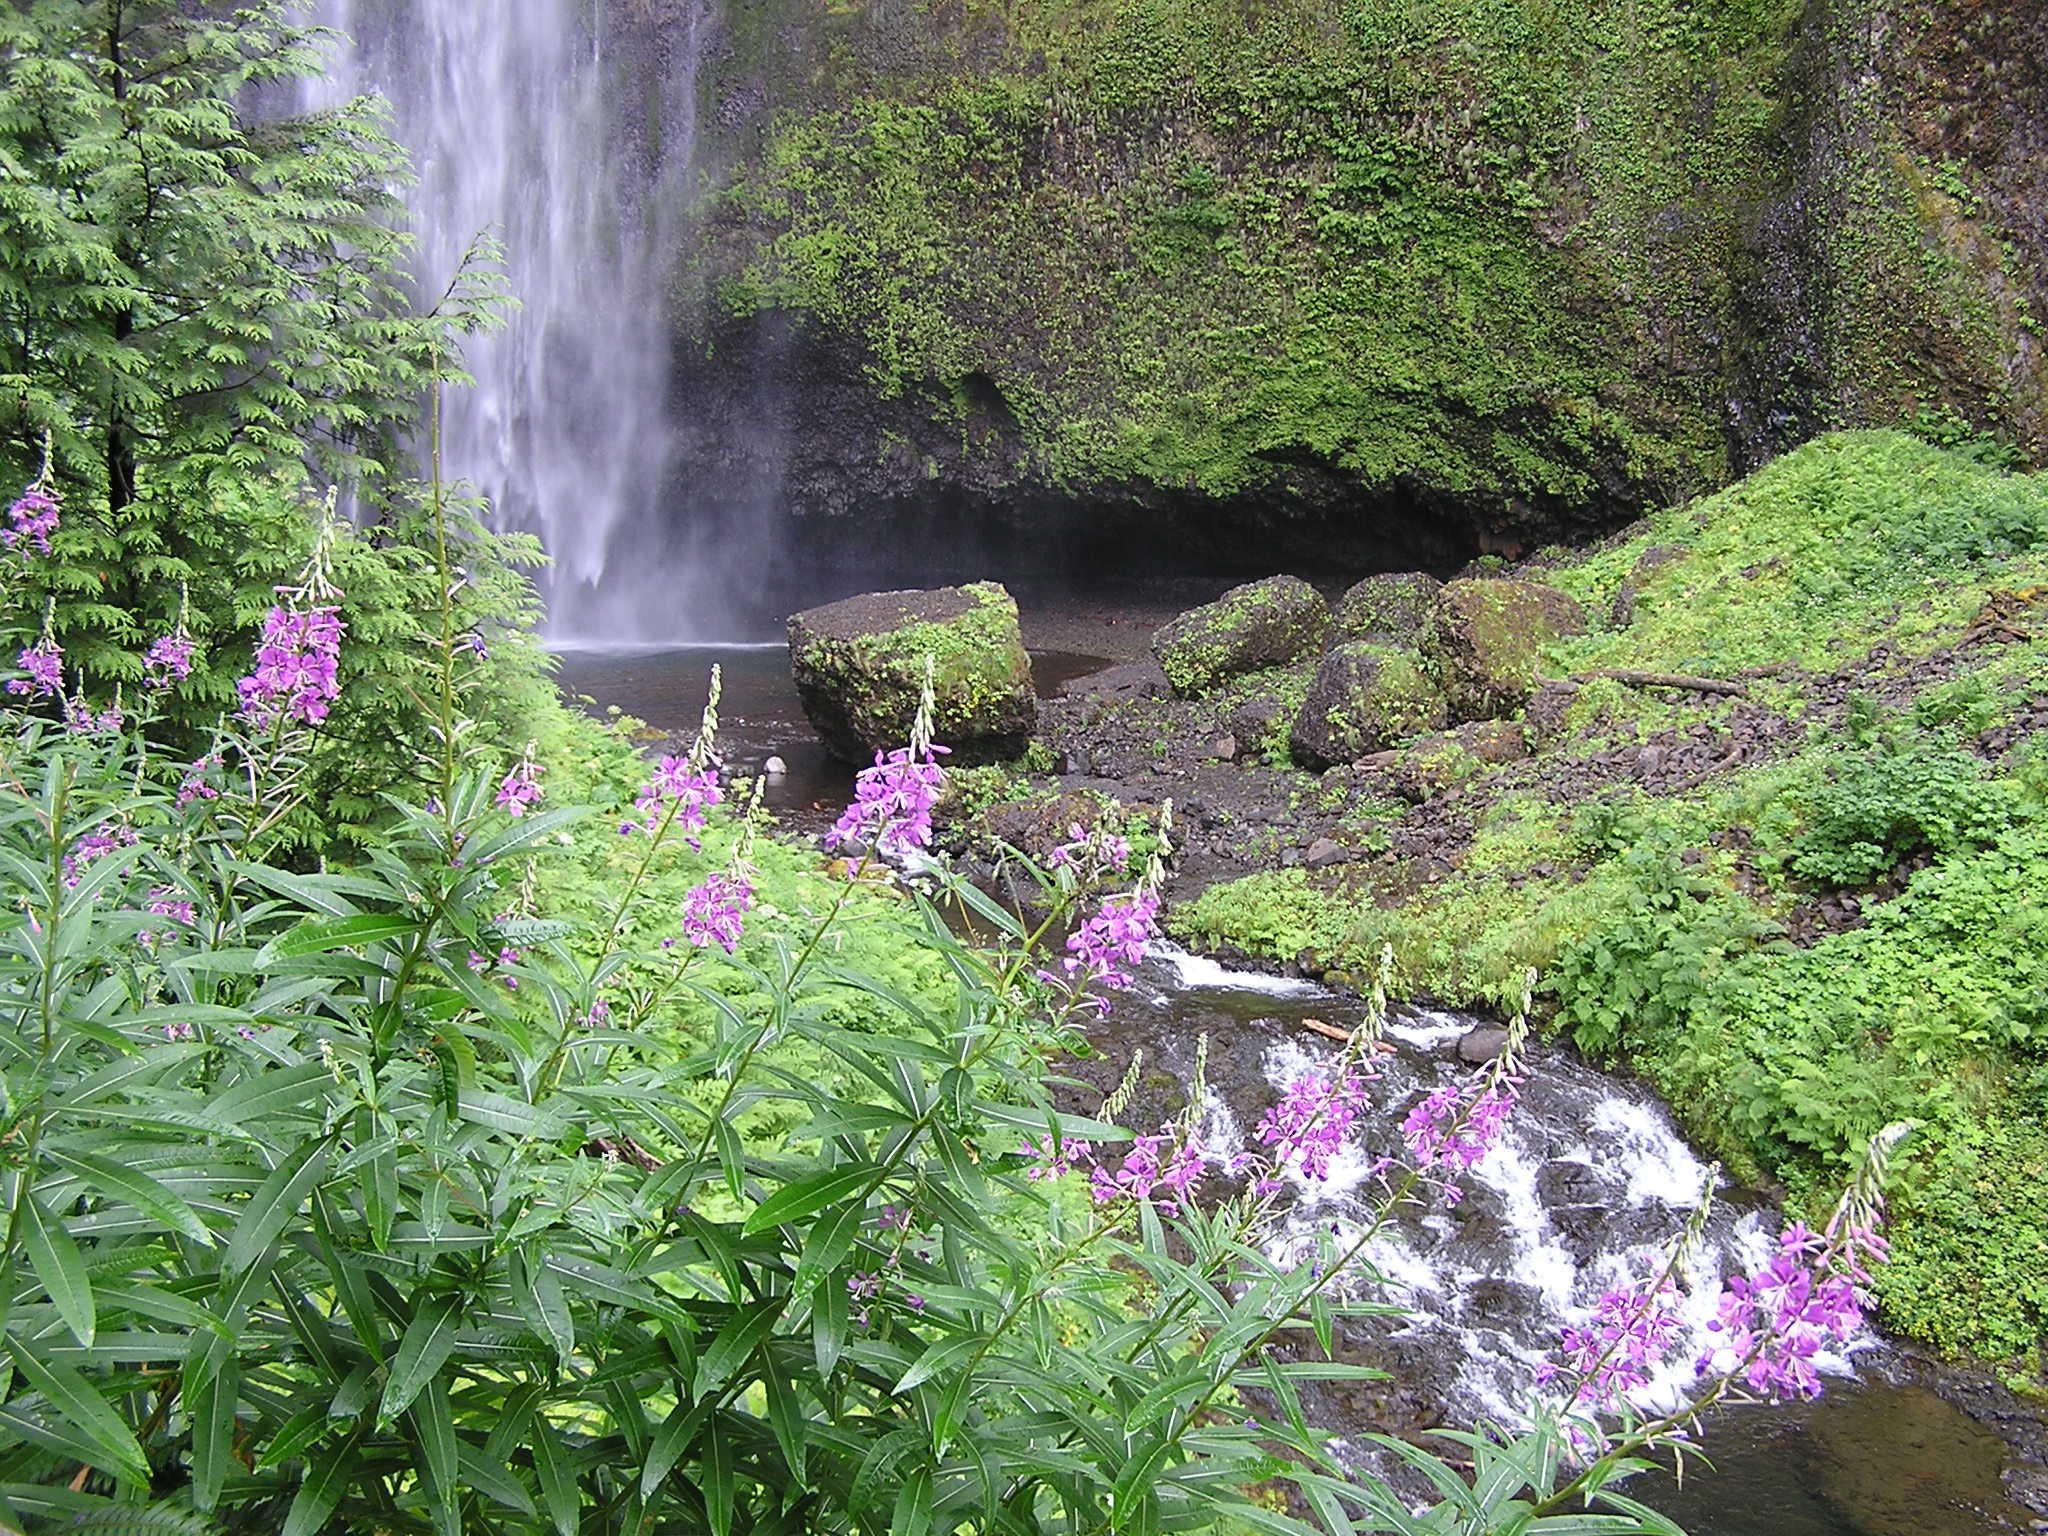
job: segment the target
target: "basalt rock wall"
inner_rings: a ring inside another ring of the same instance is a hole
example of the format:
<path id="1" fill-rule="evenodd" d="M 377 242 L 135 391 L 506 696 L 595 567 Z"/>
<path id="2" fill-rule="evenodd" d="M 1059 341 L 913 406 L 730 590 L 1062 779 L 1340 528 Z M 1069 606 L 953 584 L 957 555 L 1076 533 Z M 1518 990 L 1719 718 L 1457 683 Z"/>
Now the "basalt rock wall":
<path id="1" fill-rule="evenodd" d="M 870 552 L 895 544 L 1087 558 L 1146 550 L 1219 568 L 1424 566 L 1586 535 L 1728 478 L 1830 425 L 1918 421 L 1930 434 L 1988 433 L 2035 457 L 2048 429 L 2040 323 L 2048 308 L 2048 21 L 2032 0 L 1140 0 L 758 0 L 684 18 L 682 0 L 614 0 L 655 32 L 687 24 L 701 40 L 697 215 L 675 279 L 676 397 L 687 486 L 740 518 L 791 520 L 808 544 Z"/>

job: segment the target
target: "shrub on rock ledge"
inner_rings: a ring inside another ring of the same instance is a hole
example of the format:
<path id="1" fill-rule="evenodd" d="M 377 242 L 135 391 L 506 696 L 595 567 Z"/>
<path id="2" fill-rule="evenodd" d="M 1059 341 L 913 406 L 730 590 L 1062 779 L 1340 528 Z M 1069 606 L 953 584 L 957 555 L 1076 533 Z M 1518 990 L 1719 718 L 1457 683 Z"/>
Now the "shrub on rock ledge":
<path id="1" fill-rule="evenodd" d="M 984 582 L 955 587 L 864 594 L 796 613 L 787 622 L 793 676 L 806 714 L 830 750 L 848 761 L 861 762 L 906 739 L 916 712 L 927 654 L 933 659 L 934 736 L 953 748 L 955 763 L 1009 758 L 1025 750 L 1036 724 L 1036 697 L 1015 603 L 1000 583 Z"/>
<path id="2" fill-rule="evenodd" d="M 1185 697 L 1201 696 L 1226 679 L 1313 654 L 1322 646 L 1331 618 L 1324 597 L 1306 582 L 1292 576 L 1278 576 L 1235 587 L 1213 602 L 1184 612 L 1155 633 L 1151 647 L 1175 692 Z"/>

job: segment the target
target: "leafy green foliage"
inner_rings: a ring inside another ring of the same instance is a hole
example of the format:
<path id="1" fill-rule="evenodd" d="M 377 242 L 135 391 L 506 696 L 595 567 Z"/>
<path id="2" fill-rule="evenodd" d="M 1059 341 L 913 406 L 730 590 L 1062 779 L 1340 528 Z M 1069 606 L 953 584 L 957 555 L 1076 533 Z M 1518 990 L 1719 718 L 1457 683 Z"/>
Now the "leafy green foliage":
<path id="1" fill-rule="evenodd" d="M 1583 1049 L 1608 1056 L 1624 1046 L 1681 1029 L 1720 980 L 1726 964 L 1775 931 L 1721 880 L 1685 865 L 1669 843 L 1652 842 L 1629 850 L 1620 859 L 1628 896 L 1580 938 L 1563 949 L 1551 980 L 1559 998 L 1559 1019 Z"/>
<path id="2" fill-rule="evenodd" d="M 2014 821 L 2020 805 L 2011 786 L 1985 779 L 1976 760 L 1961 753 L 1916 747 L 1904 750 L 1864 752 L 1847 759 L 1811 797 L 1809 824 L 1795 841 L 1790 867 L 1800 878 L 1836 888 L 1866 886 L 1888 874 L 1902 860 L 1921 854 L 1944 855 L 1962 848 L 1986 845 Z"/>

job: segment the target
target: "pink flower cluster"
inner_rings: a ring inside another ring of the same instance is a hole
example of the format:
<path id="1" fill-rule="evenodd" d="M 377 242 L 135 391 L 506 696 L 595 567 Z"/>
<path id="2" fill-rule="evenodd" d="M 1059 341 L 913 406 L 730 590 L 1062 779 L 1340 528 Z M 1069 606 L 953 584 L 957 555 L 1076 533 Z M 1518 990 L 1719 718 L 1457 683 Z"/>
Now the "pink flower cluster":
<path id="1" fill-rule="evenodd" d="M 1565 1373 L 1576 1379 L 1575 1402 L 1611 1412 L 1625 1406 L 1627 1393 L 1645 1386 L 1679 1332 L 1680 1318 L 1676 1306 L 1676 1288 L 1668 1270 L 1655 1279 L 1606 1291 L 1597 1303 L 1594 1315 L 1585 1328 L 1566 1326 L 1561 1333 L 1562 1362 L 1546 1362 L 1538 1368 L 1538 1380 L 1545 1384 Z"/>
<path id="2" fill-rule="evenodd" d="M 521 761 L 504 778 L 493 802 L 514 818 L 520 818 L 543 797 L 543 791 L 538 781 L 544 766 L 528 758 Z"/>
<path id="3" fill-rule="evenodd" d="M 1052 1181 L 1066 1176 L 1076 1164 L 1087 1165 L 1094 1163 L 1094 1145 L 1084 1140 L 1068 1139 L 1057 1143 L 1050 1137 L 1028 1139 L 1022 1151 L 1035 1161 L 1026 1171 L 1026 1179 Z"/>
<path id="4" fill-rule="evenodd" d="M 190 676 L 197 643 L 181 629 L 155 639 L 144 656 L 145 683 L 153 690 L 164 690 Z"/>
<path id="5" fill-rule="evenodd" d="M 17 664 L 28 676 L 12 680 L 6 684 L 6 692 L 22 697 L 37 698 L 56 696 L 62 689 L 62 648 L 53 640 L 45 638 L 18 653 Z"/>
<path id="6" fill-rule="evenodd" d="M 181 780 L 176 796 L 176 803 L 181 809 L 195 802 L 219 799 L 220 790 L 208 782 L 208 774 L 223 767 L 223 760 L 218 754 L 210 754 L 192 762 Z"/>
<path id="7" fill-rule="evenodd" d="M 683 934 L 690 944 L 701 949 L 716 941 L 729 955 L 735 950 L 742 935 L 744 915 L 752 906 L 752 887 L 745 878 L 731 871 L 713 874 L 686 894 L 682 917 Z"/>
<path id="8" fill-rule="evenodd" d="M 883 856 L 899 856 L 912 849 L 929 847 L 931 839 L 931 813 L 945 784 L 945 773 L 934 759 L 951 749 L 933 744 L 920 754 L 907 747 L 876 755 L 875 764 L 856 775 L 855 798 L 823 840 L 828 849 L 836 850 L 848 844 L 867 844 Z"/>
<path id="9" fill-rule="evenodd" d="M 1331 1161 L 1342 1148 L 1366 1100 L 1365 1085 L 1372 1075 L 1345 1064 L 1333 1076 L 1311 1071 L 1292 1079 L 1279 1103 L 1269 1109 L 1255 1130 L 1257 1137 L 1271 1150 L 1275 1170 L 1296 1166 L 1305 1178 L 1316 1182 L 1327 1178 Z M 1279 1188 L 1275 1180 L 1261 1180 L 1258 1193 L 1268 1194 Z"/>
<path id="10" fill-rule="evenodd" d="M 1073 868 L 1084 882 L 1122 873 L 1130 865 L 1131 851 L 1128 840 L 1102 828 L 1086 830 L 1078 823 L 1070 823 L 1070 841 L 1055 847 L 1047 857 L 1047 866 L 1054 869 Z"/>
<path id="11" fill-rule="evenodd" d="M 1104 1163 L 1096 1160 L 1090 1174 L 1090 1195 L 1099 1206 L 1123 1199 L 1142 1201 L 1157 1198 L 1162 1211 L 1176 1216 L 1203 1176 L 1204 1158 L 1199 1136 L 1191 1133 L 1184 1138 L 1177 1138 L 1171 1125 L 1163 1125 L 1158 1134 L 1135 1137 L 1130 1149 L 1114 1172 Z"/>
<path id="12" fill-rule="evenodd" d="M 1087 919 L 1065 942 L 1070 955 L 1061 963 L 1067 975 L 1084 988 L 1098 983 L 1113 988 L 1127 987 L 1133 978 L 1126 968 L 1141 963 L 1147 942 L 1156 931 L 1160 903 L 1157 895 L 1147 890 L 1106 898 L 1095 915 Z"/>
<path id="13" fill-rule="evenodd" d="M 1695 1366 L 1701 1375 L 1739 1375 L 1750 1390 L 1777 1400 L 1787 1396 L 1816 1397 L 1821 1391 L 1816 1359 L 1829 1341 L 1845 1342 L 1861 1328 L 1863 1317 L 1857 1283 L 1869 1283 L 1865 1261 L 1884 1262 L 1888 1247 L 1873 1229 L 1846 1225 L 1824 1237 L 1795 1222 L 1781 1234 L 1777 1253 L 1753 1275 L 1732 1277 L 1724 1286 L 1716 1319 L 1707 1326 L 1719 1339 L 1699 1356 Z"/>
<path id="14" fill-rule="evenodd" d="M 173 886 L 155 886 L 149 890 L 146 909 L 151 915 L 169 918 L 172 923 L 189 928 L 196 924 L 196 908 L 191 901 L 179 898 Z M 144 948 L 154 951 L 160 941 L 175 934 L 144 931 L 137 935 Z"/>
<path id="15" fill-rule="evenodd" d="M 337 665 L 343 626 L 336 606 L 296 609 L 277 604 L 268 613 L 257 650 L 255 671 L 238 682 L 243 717 L 259 730 L 323 722 L 339 692 Z"/>
<path id="16" fill-rule="evenodd" d="M 104 711 L 96 713 L 82 697 L 66 698 L 64 706 L 64 728 L 73 735 L 117 735 L 125 726 L 125 717 L 118 704 L 111 705 Z"/>
<path id="17" fill-rule="evenodd" d="M 39 485 L 29 487 L 12 503 L 8 511 L 8 524 L 0 529 L 0 545 L 26 558 L 31 550 L 47 556 L 51 550 L 50 538 L 59 526 L 60 502 L 54 493 Z"/>
<path id="18" fill-rule="evenodd" d="M 1036 1161 L 1026 1172 L 1027 1179 L 1057 1180 L 1081 1165 L 1088 1166 L 1091 1197 L 1100 1206 L 1123 1200 L 1155 1200 L 1167 1215 L 1178 1215 L 1204 1176 L 1205 1151 L 1198 1133 L 1180 1134 L 1172 1124 L 1164 1124 L 1157 1134 L 1136 1136 L 1115 1168 L 1100 1158 L 1095 1144 L 1071 1139 L 1055 1147 L 1043 1137 L 1027 1142 L 1022 1150 Z"/>
<path id="19" fill-rule="evenodd" d="M 104 825 L 80 835 L 62 864 L 67 886 L 76 886 L 87 868 L 105 858 L 135 844 L 139 836 L 132 827 Z"/>
<path id="20" fill-rule="evenodd" d="M 621 822 L 620 834 L 631 835 L 638 831 L 655 832 L 673 803 L 675 824 L 693 849 L 702 847 L 697 835 L 706 825 L 706 810 L 722 803 L 723 796 L 714 771 L 693 766 L 690 758 L 664 756 L 648 783 L 642 789 L 634 804 L 640 817 Z"/>
<path id="21" fill-rule="evenodd" d="M 1419 1168 L 1441 1167 L 1463 1173 L 1476 1166 L 1498 1140 L 1517 1102 L 1519 1079 L 1506 1074 L 1477 1077 L 1436 1089 L 1411 1109 L 1401 1125 L 1405 1143 Z M 1455 1206 L 1462 1198 L 1463 1191 L 1455 1182 L 1444 1185 L 1445 1198 Z"/>

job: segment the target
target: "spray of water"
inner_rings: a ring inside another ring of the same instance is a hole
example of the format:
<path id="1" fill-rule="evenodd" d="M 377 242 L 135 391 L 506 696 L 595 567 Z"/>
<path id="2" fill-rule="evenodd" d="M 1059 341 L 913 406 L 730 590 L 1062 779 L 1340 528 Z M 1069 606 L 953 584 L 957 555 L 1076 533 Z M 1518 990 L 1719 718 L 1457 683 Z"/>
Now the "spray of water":
<path id="1" fill-rule="evenodd" d="M 480 231 L 498 235 L 521 309 L 502 333 L 474 342 L 466 360 L 476 386 L 450 397 L 444 431 L 446 466 L 489 498 L 496 524 L 539 534 L 556 564 L 543 580 L 552 637 L 581 644 L 715 639 L 724 616 L 715 596 L 722 584 L 691 540 L 689 506 L 672 504 L 669 274 L 698 190 L 695 165 L 698 62 L 717 23 L 716 0 L 664 0 L 660 26 L 633 26 L 600 0 L 318 0 L 315 19 L 343 35 L 306 104 L 315 107 L 368 90 L 385 95 L 420 178 L 409 199 L 420 243 L 418 274 L 423 295 L 438 294 Z"/>

